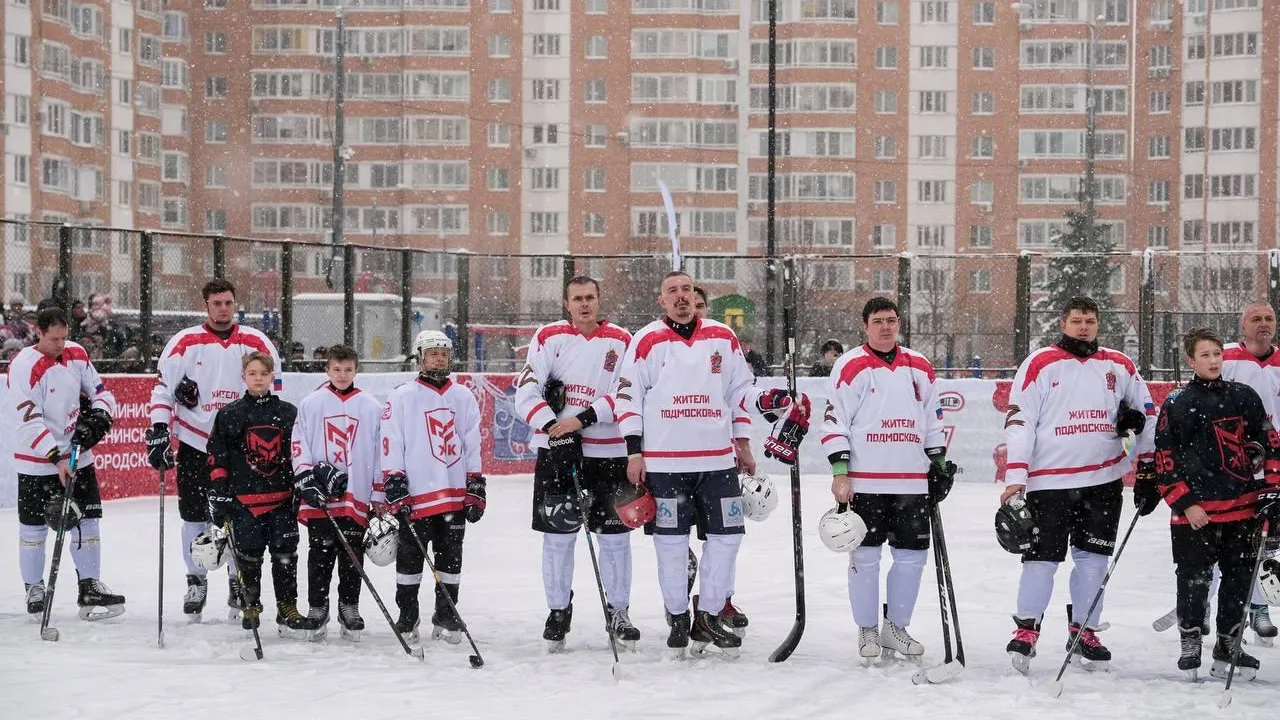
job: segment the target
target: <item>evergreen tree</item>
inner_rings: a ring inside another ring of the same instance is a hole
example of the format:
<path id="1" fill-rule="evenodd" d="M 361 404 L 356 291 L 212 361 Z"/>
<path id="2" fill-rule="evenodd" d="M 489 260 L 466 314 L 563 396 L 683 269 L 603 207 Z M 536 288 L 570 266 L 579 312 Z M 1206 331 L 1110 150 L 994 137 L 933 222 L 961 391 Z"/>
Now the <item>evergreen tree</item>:
<path id="1" fill-rule="evenodd" d="M 1087 217 L 1082 208 L 1074 208 L 1064 213 L 1068 224 L 1058 239 L 1057 253 L 1048 261 L 1047 295 L 1034 306 L 1040 322 L 1041 345 L 1048 345 L 1057 341 L 1061 335 L 1059 324 L 1061 310 L 1072 297 L 1088 296 L 1098 303 L 1101 313 L 1098 342 L 1106 347 L 1123 347 L 1125 327 L 1122 317 L 1116 314 L 1110 290 L 1112 259 L 1106 255 L 1115 249 L 1107 234 L 1107 225 L 1095 221 L 1091 238 L 1087 230 Z"/>

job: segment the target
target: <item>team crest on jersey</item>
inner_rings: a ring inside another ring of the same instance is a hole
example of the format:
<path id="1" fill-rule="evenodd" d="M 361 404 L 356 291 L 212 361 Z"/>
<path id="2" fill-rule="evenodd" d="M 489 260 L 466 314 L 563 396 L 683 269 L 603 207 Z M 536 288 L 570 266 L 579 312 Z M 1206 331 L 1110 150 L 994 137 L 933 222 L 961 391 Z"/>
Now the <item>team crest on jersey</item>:
<path id="1" fill-rule="evenodd" d="M 425 412 L 425 418 L 429 445 L 432 456 L 449 468 L 461 460 L 459 439 L 457 435 L 453 411 L 445 408 Z"/>
<path id="2" fill-rule="evenodd" d="M 1112 392 L 1116 392 L 1116 375 L 1112 372 L 1107 372 L 1105 378 L 1106 380 L 1107 390 Z"/>
<path id="3" fill-rule="evenodd" d="M 604 371 L 608 372 L 612 372 L 615 370 L 618 358 L 618 354 L 612 349 L 605 353 L 603 367 Z"/>
<path id="4" fill-rule="evenodd" d="M 283 433 L 279 427 L 266 425 L 262 426 L 251 426 L 246 429 L 245 434 L 246 460 L 253 470 L 261 475 L 272 476 L 279 470 L 282 451 Z"/>
<path id="5" fill-rule="evenodd" d="M 1223 469 L 1240 480 L 1247 481 L 1251 479 L 1252 473 L 1252 464 L 1244 449 L 1244 429 L 1242 419 L 1237 416 L 1214 421 L 1214 432 L 1219 447 L 1222 465 Z"/>
<path id="6" fill-rule="evenodd" d="M 720 374 L 722 369 L 722 355 L 717 351 L 710 356 L 710 372 L 713 374 Z"/>
<path id="7" fill-rule="evenodd" d="M 351 446 L 357 432 L 359 420 L 346 415 L 326 416 L 324 423 L 324 437 L 326 448 L 326 455 L 334 464 L 347 465 L 351 462 L 350 454 Z"/>

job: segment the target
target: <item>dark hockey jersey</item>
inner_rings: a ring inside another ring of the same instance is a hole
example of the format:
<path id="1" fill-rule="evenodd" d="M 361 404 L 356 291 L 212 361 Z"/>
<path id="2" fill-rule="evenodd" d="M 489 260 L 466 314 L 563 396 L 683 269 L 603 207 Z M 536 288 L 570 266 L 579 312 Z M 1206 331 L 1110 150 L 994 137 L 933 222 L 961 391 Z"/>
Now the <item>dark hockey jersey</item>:
<path id="1" fill-rule="evenodd" d="M 218 410 L 208 444 L 212 483 L 226 483 L 221 489 L 231 494 L 256 517 L 294 499 L 294 480 L 291 455 L 291 437 L 297 414 L 296 407 L 271 393 L 262 397 L 244 396 Z"/>
<path id="2" fill-rule="evenodd" d="M 1183 390 L 1171 394 L 1164 402 L 1157 423 L 1155 438 L 1157 474 L 1162 495 L 1174 511 L 1171 522 L 1176 525 L 1188 523 L 1182 513 L 1192 505 L 1199 505 L 1213 522 L 1229 522 L 1252 518 L 1258 490 L 1280 481 L 1280 438 L 1267 420 L 1263 404 L 1256 392 L 1242 383 L 1220 380 L 1204 380 L 1197 376 Z M 1264 455 L 1264 480 L 1257 480 L 1247 446 L 1256 442 Z"/>

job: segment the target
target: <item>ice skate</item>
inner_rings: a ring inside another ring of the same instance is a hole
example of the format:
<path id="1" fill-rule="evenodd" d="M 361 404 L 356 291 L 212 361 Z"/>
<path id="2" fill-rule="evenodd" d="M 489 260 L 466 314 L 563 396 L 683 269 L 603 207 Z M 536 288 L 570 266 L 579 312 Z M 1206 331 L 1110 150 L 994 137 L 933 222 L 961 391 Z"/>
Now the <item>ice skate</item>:
<path id="1" fill-rule="evenodd" d="M 880 632 L 881 656 L 882 660 L 891 660 L 895 652 L 901 655 L 906 659 L 918 660 L 924 653 L 924 646 L 910 635 L 905 628 L 898 625 L 886 619 L 882 622 Z"/>
<path id="2" fill-rule="evenodd" d="M 359 642 L 366 623 L 360 615 L 357 604 L 345 604 L 339 603 L 338 620 L 342 637 L 352 642 Z"/>
<path id="3" fill-rule="evenodd" d="M 564 650 L 566 635 L 570 632 L 573 608 L 571 601 L 566 608 L 550 610 L 544 626 L 543 638 L 547 643 L 547 649 L 549 653 L 557 653 Z"/>
<path id="4" fill-rule="evenodd" d="M 107 586 L 97 579 L 80 579 L 77 603 L 79 607 L 79 617 L 84 620 L 91 621 L 96 621 L 118 616 L 124 613 L 125 596 L 111 592 Z"/>
<path id="5" fill-rule="evenodd" d="M 640 631 L 631 623 L 627 609 L 618 610 L 609 605 L 608 610 L 608 618 L 606 624 L 606 629 L 615 639 L 618 645 L 630 652 L 634 652 L 636 644 L 640 637 Z"/>
<path id="6" fill-rule="evenodd" d="M 313 605 L 309 609 L 306 619 L 307 629 L 307 639 L 313 642 L 321 642 L 325 640 L 327 636 L 329 617 L 329 609 L 327 605 Z"/>
<path id="7" fill-rule="evenodd" d="M 46 592 L 44 582 L 40 582 L 26 585 L 26 604 L 27 612 L 32 615 L 42 615 L 44 611 Z"/>
<path id="8" fill-rule="evenodd" d="M 882 650 L 879 628 L 874 627 L 859 627 L 859 655 L 864 665 L 869 664 L 881 656 Z"/>
<path id="9" fill-rule="evenodd" d="M 1202 635 L 1199 627 L 1187 629 L 1179 627 L 1181 648 L 1180 656 L 1177 663 L 1178 668 L 1186 674 L 1187 679 L 1195 683 L 1198 679 L 1198 671 L 1201 665 L 1202 647 Z"/>
<path id="10" fill-rule="evenodd" d="M 277 602 L 277 614 L 276 619 L 278 636 L 284 638 L 304 640 L 308 639 L 313 628 L 308 617 L 301 614 L 297 607 L 295 602 Z"/>
<path id="11" fill-rule="evenodd" d="M 1273 647 L 1278 630 L 1269 617 L 1269 606 L 1256 604 L 1251 606 L 1250 624 L 1259 645 L 1265 647 Z"/>
<path id="12" fill-rule="evenodd" d="M 1234 633 L 1226 635 L 1219 634 L 1212 653 L 1214 661 L 1210 671 L 1212 677 L 1225 680 L 1229 674 L 1232 654 L 1231 650 L 1234 640 Z M 1255 679 L 1260 663 L 1256 658 L 1248 654 L 1241 648 L 1237 657 L 1235 675 L 1240 680 L 1251 681 Z"/>
<path id="13" fill-rule="evenodd" d="M 241 620 L 241 609 L 240 598 L 243 592 L 243 588 L 233 572 L 228 579 L 229 592 L 227 600 L 228 612 L 228 621 L 233 622 Z"/>
<path id="14" fill-rule="evenodd" d="M 738 636 L 744 638 L 746 634 L 749 623 L 748 617 L 738 608 L 732 602 L 732 597 L 727 598 L 724 606 L 721 610 L 719 615 L 723 624 L 734 632 Z"/>
<path id="15" fill-rule="evenodd" d="M 689 643 L 692 624 L 691 612 L 687 610 L 678 614 L 666 613 L 667 622 L 670 628 L 670 632 L 667 641 L 667 646 L 674 658 L 680 658 L 684 656 Z"/>
<path id="16" fill-rule="evenodd" d="M 1069 625 L 1066 649 L 1070 649 L 1072 642 L 1079 632 L 1080 640 L 1076 647 L 1076 651 L 1072 658 L 1072 662 L 1078 662 L 1080 666 L 1092 671 L 1106 671 L 1109 667 L 1111 652 L 1101 641 L 1094 630 L 1086 627 L 1082 629 L 1078 624 L 1073 623 Z"/>
<path id="17" fill-rule="evenodd" d="M 1007 645 L 1006 650 L 1010 656 L 1014 669 L 1025 676 L 1029 673 L 1030 662 L 1036 655 L 1036 645 L 1040 632 L 1040 624 L 1036 620 L 1028 618 L 1019 618 L 1015 616 L 1014 620 L 1016 625 L 1013 637 Z"/>
<path id="18" fill-rule="evenodd" d="M 187 578 L 188 589 L 183 599 L 183 611 L 189 623 L 198 623 L 202 621 L 202 612 L 207 601 L 207 577 L 188 573 Z"/>
<path id="19" fill-rule="evenodd" d="M 692 643 L 691 654 L 695 656 L 705 656 L 708 645 L 714 645 L 726 658 L 737 658 L 740 653 L 741 639 L 728 628 L 721 623 L 720 618 L 705 611 L 699 610 L 695 612 L 694 621 L 688 638 Z"/>
<path id="20" fill-rule="evenodd" d="M 256 629 L 260 627 L 260 618 L 263 608 L 261 604 L 256 603 L 248 605 L 242 612 L 237 612 L 242 629 L 248 631 Z"/>

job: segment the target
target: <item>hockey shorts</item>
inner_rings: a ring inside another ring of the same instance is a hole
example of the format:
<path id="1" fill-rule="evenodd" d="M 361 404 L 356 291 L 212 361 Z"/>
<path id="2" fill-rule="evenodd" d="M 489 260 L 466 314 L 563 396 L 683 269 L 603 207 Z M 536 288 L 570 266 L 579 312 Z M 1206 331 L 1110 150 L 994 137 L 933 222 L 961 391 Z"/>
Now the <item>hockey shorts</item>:
<path id="1" fill-rule="evenodd" d="M 930 514 L 927 494 L 889 494 L 855 493 L 850 508 L 861 517 L 869 530 L 861 546 L 878 547 L 887 541 L 892 548 L 908 550 L 928 550 L 930 540 Z"/>
<path id="2" fill-rule="evenodd" d="M 178 443 L 176 482 L 179 514 L 182 520 L 189 522 L 209 522 L 209 517 L 207 496 L 210 484 L 210 474 L 209 455 L 193 448 L 185 443 Z"/>
<path id="3" fill-rule="evenodd" d="M 410 521 L 420 541 L 433 555 L 433 562 L 443 582 L 453 584 L 460 583 L 463 547 L 466 525 L 461 512 L 449 512 L 416 519 Z M 402 521 L 400 525 L 396 561 L 396 584 L 420 584 L 422 579 L 424 558 L 410 531 L 409 525 Z"/>
<path id="4" fill-rule="evenodd" d="M 628 533 L 630 529 L 623 525 L 614 508 L 614 496 L 617 489 L 628 482 L 626 478 L 627 458 L 583 458 L 579 481 L 583 491 L 590 494 L 592 500 L 586 511 L 586 520 L 589 531 L 602 534 Z M 539 449 L 535 469 L 532 514 L 532 529 L 538 532 L 557 534 L 569 534 L 576 531 L 567 531 L 551 527 L 542 508 L 553 507 L 572 501 L 576 494 L 572 478 L 560 476 L 553 464 L 549 461 L 546 449 Z"/>
<path id="5" fill-rule="evenodd" d="M 687 473 L 646 473 L 646 481 L 656 501 L 656 519 L 645 527 L 646 534 L 674 535 L 687 535 L 695 524 L 705 528 L 708 535 L 745 534 L 745 527 L 742 496 L 736 469 Z"/>
<path id="6" fill-rule="evenodd" d="M 47 507 L 52 498 L 63 498 L 63 489 L 57 474 L 36 476 L 19 474 L 17 499 L 19 523 L 23 525 L 42 526 L 46 524 L 45 513 Z M 86 519 L 102 518 L 102 505 L 99 486 L 93 465 L 77 469 L 71 497 L 82 512 L 82 517 Z"/>
<path id="7" fill-rule="evenodd" d="M 1022 557 L 1023 562 L 1034 561 L 1065 562 L 1069 546 L 1104 556 L 1111 556 L 1114 550 L 1123 502 L 1123 482 L 1118 480 L 1088 487 L 1054 490 L 1040 490 L 1026 493 L 1026 503 L 1039 530 L 1036 542 Z"/>

